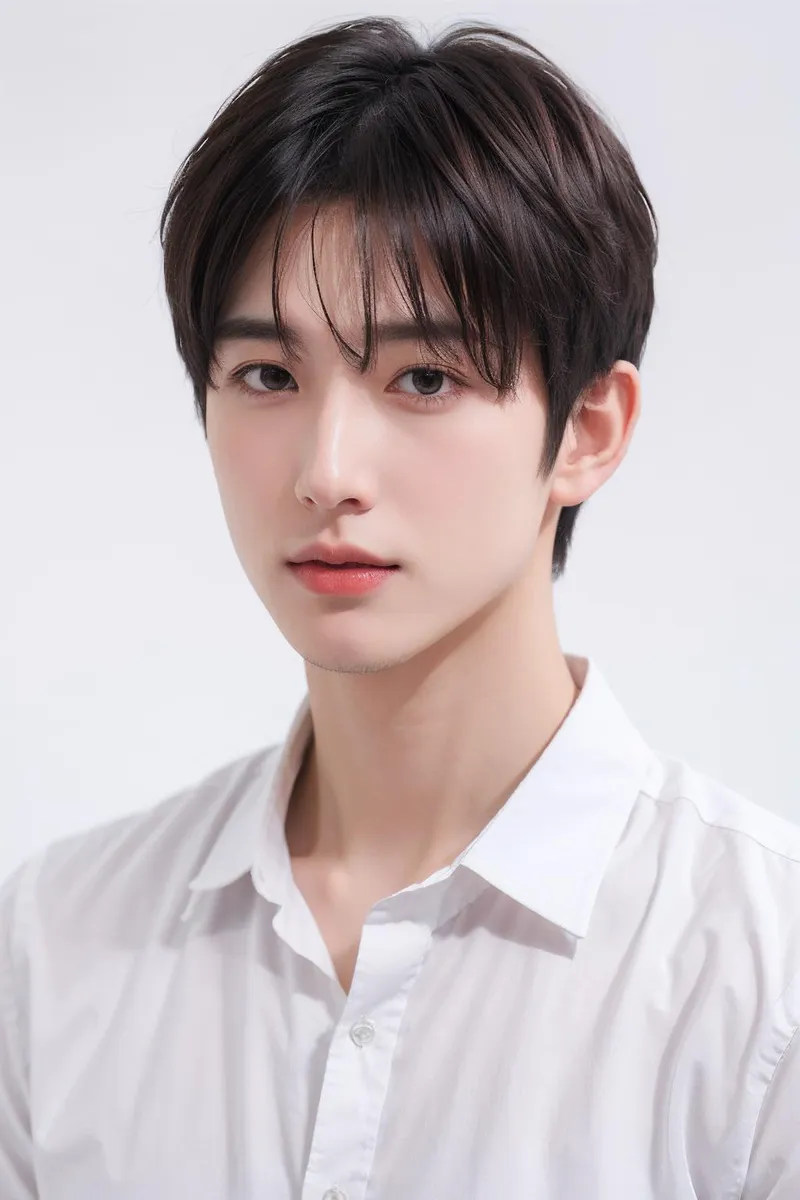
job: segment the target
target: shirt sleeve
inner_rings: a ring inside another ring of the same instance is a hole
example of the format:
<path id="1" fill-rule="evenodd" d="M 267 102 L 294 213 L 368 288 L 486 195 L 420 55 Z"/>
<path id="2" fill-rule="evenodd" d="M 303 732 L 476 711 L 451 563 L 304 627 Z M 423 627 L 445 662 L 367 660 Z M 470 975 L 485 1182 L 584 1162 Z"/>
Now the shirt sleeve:
<path id="1" fill-rule="evenodd" d="M 776 1068 L 767 1089 L 757 1122 L 745 1184 L 741 1200 L 798 1200 L 800 1196 L 800 1028 L 796 1028 L 792 1037 Z"/>
<path id="2" fill-rule="evenodd" d="M 19 988 L 23 967 L 19 960 L 18 931 L 18 892 L 28 864 L 24 864 L 0 885 L 0 1196 L 5 1200 L 36 1200 L 37 1194 L 33 1162 L 26 1064 L 23 1048 Z"/>

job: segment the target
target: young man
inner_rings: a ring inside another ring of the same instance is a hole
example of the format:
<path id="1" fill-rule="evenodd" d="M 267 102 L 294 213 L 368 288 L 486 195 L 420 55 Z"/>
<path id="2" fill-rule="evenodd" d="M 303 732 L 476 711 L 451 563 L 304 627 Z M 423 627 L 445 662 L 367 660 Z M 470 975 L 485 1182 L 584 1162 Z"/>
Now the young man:
<path id="1" fill-rule="evenodd" d="M 162 219 L 167 294 L 235 549 L 263 605 L 306 663 L 308 691 L 284 742 L 239 759 L 155 807 L 59 842 L 17 870 L 3 888 L 0 1056 L 0 1195 L 2 1199 L 205 1200 L 690 1200 L 797 1200 L 800 1186 L 800 831 L 684 763 L 657 755 L 636 731 L 592 659 L 561 652 L 552 603 L 578 510 L 624 458 L 640 410 L 639 366 L 651 318 L 657 223 L 628 153 L 587 99 L 542 53 L 500 29 L 457 27 L 424 48 L 397 21 L 350 21 L 306 38 L 271 58 L 219 113 L 174 180 Z"/>

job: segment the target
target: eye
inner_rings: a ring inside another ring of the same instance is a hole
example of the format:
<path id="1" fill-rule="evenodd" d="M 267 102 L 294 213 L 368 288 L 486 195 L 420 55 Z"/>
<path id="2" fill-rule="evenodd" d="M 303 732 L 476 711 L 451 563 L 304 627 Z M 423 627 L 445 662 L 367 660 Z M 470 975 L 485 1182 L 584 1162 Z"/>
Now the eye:
<path id="1" fill-rule="evenodd" d="M 427 407 L 440 406 L 461 393 L 465 384 L 454 376 L 433 364 L 421 363 L 408 368 L 395 377 L 394 383 L 408 376 L 412 377 L 412 385 L 421 391 L 406 391 L 403 387 L 397 388 L 401 393 Z M 299 390 L 289 371 L 279 365 L 265 362 L 258 362 L 244 365 L 233 372 L 230 377 L 235 387 L 247 395 L 267 395 Z M 440 391 L 443 380 L 449 380 L 453 386 L 446 392 Z"/>
<path id="2" fill-rule="evenodd" d="M 265 394 L 271 392 L 278 392 L 295 389 L 285 387 L 283 378 L 278 380 L 277 386 L 271 386 L 275 381 L 275 373 L 280 377 L 292 379 L 290 373 L 283 368 L 275 364 L 261 362 L 243 366 L 232 373 L 231 377 L 237 387 L 246 393 Z M 254 375 L 254 381 L 266 385 L 262 387 L 256 386 L 255 382 L 246 382 L 247 377 Z"/>
<path id="3" fill-rule="evenodd" d="M 405 376 L 411 376 L 415 387 L 422 387 L 422 394 L 406 393 L 428 405 L 442 404 L 447 400 L 459 395 L 464 386 L 462 382 L 435 365 L 419 364 L 404 371 L 395 379 L 400 380 Z M 449 380 L 454 385 L 449 392 L 442 393 L 437 390 L 441 385 L 441 379 Z"/>

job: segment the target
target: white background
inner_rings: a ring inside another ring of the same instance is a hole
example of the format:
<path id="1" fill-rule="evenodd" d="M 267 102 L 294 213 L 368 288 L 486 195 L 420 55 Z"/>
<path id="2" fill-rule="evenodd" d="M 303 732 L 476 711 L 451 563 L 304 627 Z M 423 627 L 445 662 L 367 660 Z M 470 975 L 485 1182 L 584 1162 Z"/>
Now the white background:
<path id="1" fill-rule="evenodd" d="M 581 513 L 566 577 L 555 586 L 562 648 L 592 655 L 652 746 L 722 780 L 756 802 L 800 822 L 797 680 L 800 667 L 798 293 L 800 107 L 797 78 L 798 17 L 795 5 L 562 4 L 496 3 L 484 8 L 422 3 L 340 10 L 321 3 L 29 2 L 5 3 L 0 30 L 2 429 L 0 444 L 0 660 L 0 877 L 52 839 L 152 805 L 227 760 L 281 738 L 306 685 L 302 665 L 250 588 L 230 545 L 191 392 L 174 348 L 160 275 L 157 222 L 172 173 L 228 95 L 275 49 L 320 24 L 372 12 L 407 17 L 423 35 L 461 18 L 492 20 L 531 39 L 588 89 L 629 145 L 661 224 L 656 309 L 642 368 L 643 412 L 626 461 Z"/>

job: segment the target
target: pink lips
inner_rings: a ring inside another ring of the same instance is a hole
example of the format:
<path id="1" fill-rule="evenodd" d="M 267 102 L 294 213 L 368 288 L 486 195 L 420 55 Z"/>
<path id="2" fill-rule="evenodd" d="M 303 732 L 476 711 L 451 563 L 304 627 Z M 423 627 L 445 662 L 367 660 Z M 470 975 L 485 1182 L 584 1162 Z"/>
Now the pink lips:
<path id="1" fill-rule="evenodd" d="M 326 595 L 357 596 L 376 589 L 386 582 L 399 567 L 378 566 L 371 564 L 355 564 L 333 565 L 317 561 L 311 560 L 300 563 L 290 563 L 289 568 L 302 585 L 314 593 Z"/>

